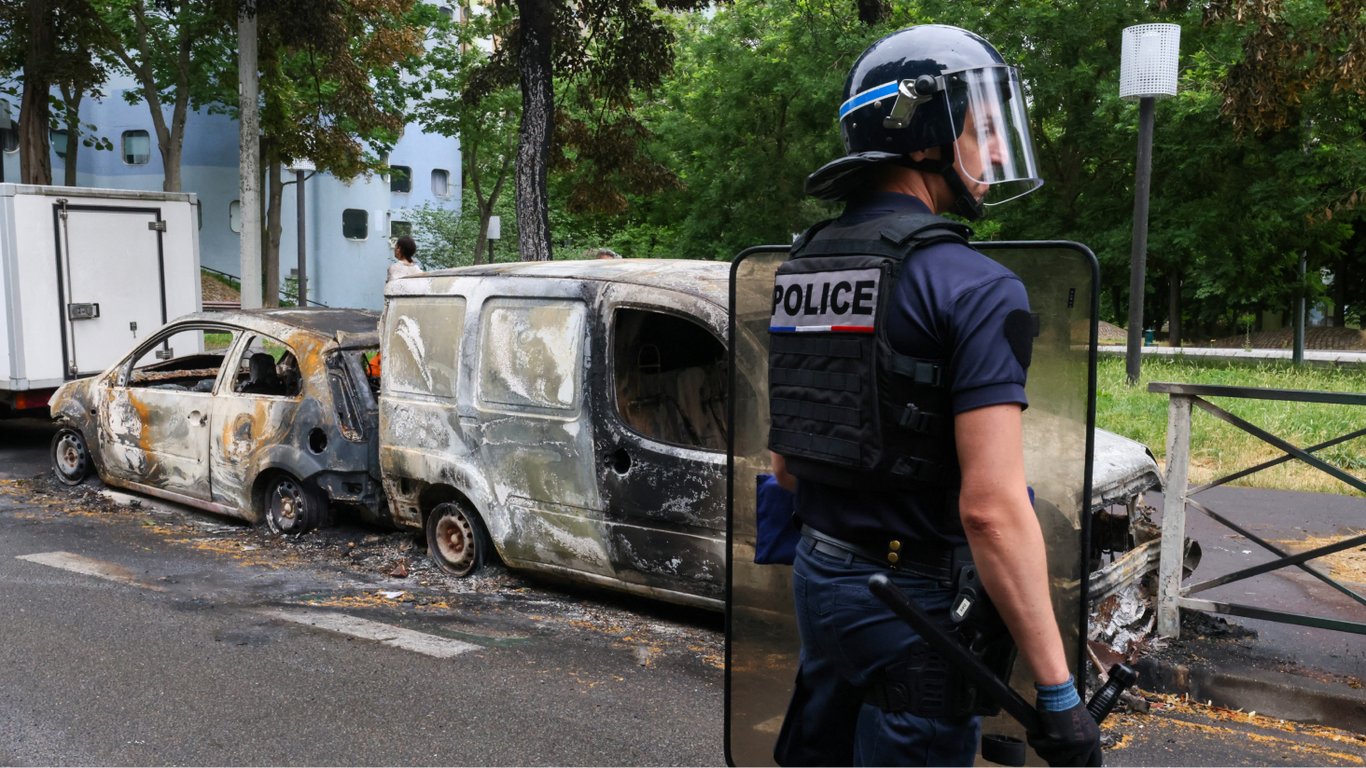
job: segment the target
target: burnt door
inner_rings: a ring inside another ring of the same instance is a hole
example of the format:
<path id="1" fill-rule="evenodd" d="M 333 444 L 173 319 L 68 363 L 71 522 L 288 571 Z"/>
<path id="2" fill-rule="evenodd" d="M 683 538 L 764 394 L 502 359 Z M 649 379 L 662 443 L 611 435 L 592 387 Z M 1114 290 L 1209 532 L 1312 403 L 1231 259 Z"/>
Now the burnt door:
<path id="1" fill-rule="evenodd" d="M 606 549 L 597 483 L 593 473 L 591 425 L 585 423 L 588 404 L 583 385 L 590 327 L 587 308 L 572 285 L 545 285 L 543 291 L 561 291 L 562 295 L 492 297 L 480 307 L 478 360 L 475 377 L 480 459 L 497 508 L 486 515 L 485 523 L 504 560 L 513 565 L 610 577 L 613 569 Z"/>
<path id="2" fill-rule="evenodd" d="M 596 449 L 611 551 L 619 579 L 672 591 L 720 599 L 724 590 L 726 353 L 712 305 L 664 292 L 654 296 L 634 288 L 603 304 L 607 333 L 600 337 L 598 356 L 606 365 L 596 367 L 604 396 L 595 397 Z"/>
<path id="3" fill-rule="evenodd" d="M 106 380 L 101 389 L 99 443 L 104 470 L 119 480 L 158 488 L 169 493 L 199 500 L 210 499 L 209 455 L 209 418 L 213 400 L 212 389 L 220 373 L 223 361 L 222 351 L 206 350 L 206 336 L 228 336 L 208 329 L 180 326 L 163 332 L 149 345 L 140 348 Z"/>

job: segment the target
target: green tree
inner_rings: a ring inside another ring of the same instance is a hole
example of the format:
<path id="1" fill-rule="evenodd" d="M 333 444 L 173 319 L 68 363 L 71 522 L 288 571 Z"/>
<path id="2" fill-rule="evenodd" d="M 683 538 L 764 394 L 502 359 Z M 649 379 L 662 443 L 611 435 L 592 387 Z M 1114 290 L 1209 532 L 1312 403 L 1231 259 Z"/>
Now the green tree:
<path id="1" fill-rule="evenodd" d="M 482 46 L 483 42 L 496 40 L 495 32 L 510 24 L 510 6 L 495 6 L 487 12 L 471 13 L 468 8 L 462 9 L 464 20 L 459 24 L 439 23 L 424 64 L 421 99 L 417 97 L 413 115 L 425 130 L 460 139 L 463 178 L 460 217 L 474 217 L 474 235 L 468 246 L 469 259 L 463 263 L 482 263 L 487 259 L 489 223 L 501 203 L 508 181 L 512 178 L 520 104 L 518 93 Z M 435 211 L 423 215 L 434 232 L 454 231 L 456 225 L 444 223 Z M 454 259 L 442 258 L 443 266 L 455 266 Z M 461 234 L 470 227 L 460 226 Z"/>
<path id="2" fill-rule="evenodd" d="M 653 101 L 641 112 L 656 137 L 651 151 L 678 176 L 678 185 L 655 195 L 633 197 L 630 216 L 613 246 L 633 255 L 725 259 L 752 244 L 789 242 L 793 235 L 834 209 L 803 194 L 803 179 L 823 163 L 842 154 L 836 122 L 838 101 L 845 77 L 854 60 L 870 42 L 897 28 L 892 22 L 871 28 L 861 22 L 849 0 L 740 0 L 711 14 L 694 14 L 679 21 L 676 66 Z M 911 19 L 903 8 L 895 20 L 903 26 Z"/>
<path id="3" fill-rule="evenodd" d="M 578 153 L 574 168 L 584 171 L 583 183 L 606 178 L 632 161 L 649 167 L 639 156 L 641 132 L 619 122 L 618 117 L 633 110 L 635 93 L 652 91 L 672 66 L 672 34 L 660 9 L 702 8 L 706 0 L 668 0 L 657 4 L 636 0 L 516 0 L 517 13 L 497 37 L 507 43 L 495 50 L 492 64 L 503 73 L 503 82 L 517 82 L 522 101 L 515 175 L 519 252 L 523 260 L 544 260 L 552 257 L 548 175 L 556 152 Z M 562 146 L 552 143 L 552 128 L 560 118 L 555 99 L 556 88 L 577 88 L 579 103 L 596 105 L 593 127 L 575 126 L 559 133 Z M 602 138 L 616 142 L 616 153 L 596 154 L 594 143 Z M 591 205 L 596 195 L 585 191 L 580 202 Z"/>
<path id="4" fill-rule="evenodd" d="M 137 80 L 141 100 L 147 105 L 163 166 L 163 190 L 181 191 L 181 163 L 187 118 L 191 109 L 207 106 L 207 102 L 216 100 L 226 87 L 235 56 L 232 5 L 215 0 L 91 0 L 96 13 L 91 15 L 105 34 L 100 38 L 107 53 Z M 138 97 L 130 93 L 126 96 L 132 104 Z"/>
<path id="5" fill-rule="evenodd" d="M 107 76 L 106 63 L 91 51 L 98 49 L 102 34 L 90 17 L 89 0 L 0 0 L 0 68 L 7 72 L 22 72 L 18 127 L 21 182 L 32 184 L 52 184 L 49 132 L 60 125 L 53 112 L 54 102 L 64 120 L 68 134 L 66 182 L 74 185 L 78 149 L 82 145 L 105 148 L 107 143 L 89 135 L 94 129 L 81 126 L 78 118 L 80 101 L 86 95 L 97 92 Z M 54 86 L 63 95 L 63 100 L 52 99 Z"/>

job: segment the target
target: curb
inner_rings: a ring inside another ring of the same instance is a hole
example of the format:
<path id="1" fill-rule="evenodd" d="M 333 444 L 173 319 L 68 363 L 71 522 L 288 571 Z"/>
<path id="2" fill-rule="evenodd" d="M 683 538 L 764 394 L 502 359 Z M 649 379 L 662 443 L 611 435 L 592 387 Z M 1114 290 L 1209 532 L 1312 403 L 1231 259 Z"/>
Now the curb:
<path id="1" fill-rule="evenodd" d="M 1191 698 L 1229 709 L 1239 709 L 1286 720 L 1319 724 L 1358 733 L 1366 733 L 1366 689 L 1352 689 L 1341 683 L 1331 684 L 1310 678 L 1273 671 L 1251 669 L 1233 673 L 1204 666 L 1180 664 L 1146 658 L 1135 665 L 1139 675 L 1139 686 L 1157 692 L 1173 694 L 1188 694 Z"/>

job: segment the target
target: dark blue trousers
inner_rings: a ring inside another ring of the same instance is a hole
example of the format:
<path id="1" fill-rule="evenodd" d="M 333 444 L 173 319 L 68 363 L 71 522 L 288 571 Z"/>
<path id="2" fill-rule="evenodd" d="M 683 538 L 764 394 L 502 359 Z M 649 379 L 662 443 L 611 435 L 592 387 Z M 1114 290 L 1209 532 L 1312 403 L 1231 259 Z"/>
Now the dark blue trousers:
<path id="1" fill-rule="evenodd" d="M 953 594 L 950 585 L 928 578 L 896 571 L 847 556 L 835 556 L 812 550 L 813 540 L 804 536 L 797 548 L 793 574 L 795 608 L 802 647 L 796 688 L 774 754 L 780 765 L 869 766 L 972 766 L 980 736 L 980 718 L 973 716 L 958 718 L 923 718 L 904 712 L 889 713 L 863 702 L 865 687 L 885 666 L 904 658 L 909 648 L 921 641 L 913 629 L 882 604 L 867 588 L 868 576 L 885 572 L 928 612 L 946 617 Z"/>

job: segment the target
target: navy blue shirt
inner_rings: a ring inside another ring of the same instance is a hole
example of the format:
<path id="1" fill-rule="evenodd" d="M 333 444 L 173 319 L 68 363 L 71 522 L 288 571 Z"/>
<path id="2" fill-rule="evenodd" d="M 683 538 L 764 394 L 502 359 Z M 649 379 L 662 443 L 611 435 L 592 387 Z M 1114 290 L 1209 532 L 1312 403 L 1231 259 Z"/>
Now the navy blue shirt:
<path id="1" fill-rule="evenodd" d="M 939 243 L 918 250 L 903 263 L 886 322 L 888 340 L 895 350 L 909 356 L 947 361 L 953 414 L 1007 402 L 1028 406 L 1025 394 L 1026 368 L 1013 351 L 1005 332 L 1010 312 L 1030 310 L 1024 284 L 1014 273 L 977 251 L 957 243 Z M 952 492 L 841 488 L 803 479 L 798 484 L 796 511 L 799 518 L 833 537 L 876 546 L 892 538 L 957 545 L 966 542 Z M 874 193 L 852 203 L 826 231 L 891 214 L 930 212 L 917 198 L 893 193 Z"/>

